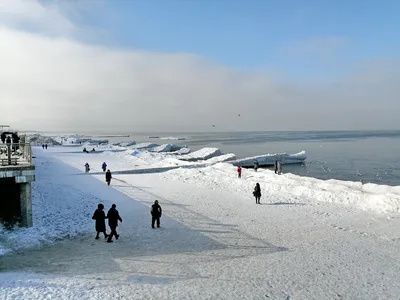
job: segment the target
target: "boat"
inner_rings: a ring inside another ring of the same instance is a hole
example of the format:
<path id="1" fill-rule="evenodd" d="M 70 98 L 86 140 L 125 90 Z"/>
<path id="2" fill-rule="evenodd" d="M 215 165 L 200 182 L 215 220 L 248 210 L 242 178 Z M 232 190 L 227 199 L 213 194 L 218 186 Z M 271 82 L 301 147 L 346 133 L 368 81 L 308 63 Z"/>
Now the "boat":
<path id="1" fill-rule="evenodd" d="M 274 166 L 275 162 L 278 161 L 283 165 L 292 164 L 299 164 L 304 163 L 307 157 L 306 151 L 302 151 L 294 154 L 281 153 L 275 154 L 268 154 L 251 157 L 244 158 L 235 160 L 230 162 L 235 166 L 248 167 L 254 167 L 254 164 L 257 160 L 259 167 L 268 166 Z"/>

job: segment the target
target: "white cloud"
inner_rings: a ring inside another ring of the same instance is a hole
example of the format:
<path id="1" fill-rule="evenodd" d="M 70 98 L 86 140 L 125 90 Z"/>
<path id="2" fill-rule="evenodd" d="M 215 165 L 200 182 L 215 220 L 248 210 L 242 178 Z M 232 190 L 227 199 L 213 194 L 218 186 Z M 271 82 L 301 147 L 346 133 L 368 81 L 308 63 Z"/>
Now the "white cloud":
<path id="1" fill-rule="evenodd" d="M 173 131 L 210 130 L 213 123 L 221 130 L 282 130 L 400 128 L 400 118 L 394 118 L 400 104 L 398 100 L 400 93 L 397 83 L 400 78 L 398 68 L 381 64 L 369 66 L 360 73 L 342 79 L 330 85 L 315 83 L 308 84 L 279 81 L 269 74 L 245 72 L 210 63 L 196 55 L 181 53 L 171 54 L 112 49 L 107 47 L 91 46 L 73 39 L 75 27 L 56 6 L 33 6 L 22 1 L 23 7 L 13 4 L 6 7 L 11 13 L 6 18 L 0 17 L 0 103 L 2 114 L 2 123 L 8 123 L 19 128 L 45 130 L 76 130 Z M 41 32 L 48 33 L 48 25 L 53 23 L 52 36 L 21 30 L 21 21 L 28 20 L 41 26 Z M 33 8 L 33 16 L 26 17 Z M 0 0 L 2 4 L 14 2 Z"/>

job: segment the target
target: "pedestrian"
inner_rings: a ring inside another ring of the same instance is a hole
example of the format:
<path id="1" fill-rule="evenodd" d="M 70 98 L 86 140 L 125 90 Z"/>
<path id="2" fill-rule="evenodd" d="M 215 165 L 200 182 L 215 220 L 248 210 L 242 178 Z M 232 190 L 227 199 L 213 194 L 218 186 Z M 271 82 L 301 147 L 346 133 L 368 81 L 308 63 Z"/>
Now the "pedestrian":
<path id="1" fill-rule="evenodd" d="M 122 219 L 119 214 L 118 210 L 116 210 L 116 206 L 114 203 L 111 208 L 109 210 L 107 214 L 108 223 L 111 230 L 111 232 L 108 238 L 107 242 L 109 243 L 113 242 L 112 239 L 113 235 L 118 241 L 119 235 L 116 230 L 116 229 L 118 225 L 118 221 L 122 222 Z"/>
<path id="2" fill-rule="evenodd" d="M 102 168 L 103 172 L 105 172 L 107 167 L 107 164 L 104 162 L 103 161 Z"/>
<path id="3" fill-rule="evenodd" d="M 254 169 L 256 173 L 259 166 L 259 164 L 257 160 L 255 160 L 254 165 Z"/>
<path id="4" fill-rule="evenodd" d="M 105 175 L 106 181 L 108 186 L 109 186 L 112 178 L 112 174 L 111 174 L 110 170 L 107 170 L 107 171 Z"/>
<path id="5" fill-rule="evenodd" d="M 92 217 L 92 219 L 96 221 L 95 224 L 95 228 L 97 233 L 95 238 L 96 240 L 99 239 L 99 234 L 102 233 L 103 233 L 105 238 L 108 238 L 108 236 L 106 232 L 106 228 L 105 221 L 106 218 L 104 210 L 104 205 L 102 204 L 98 204 L 98 208 L 95 211 Z"/>
<path id="6" fill-rule="evenodd" d="M 278 161 L 275 161 L 274 165 L 275 169 L 275 174 L 279 173 L 278 172 Z"/>
<path id="7" fill-rule="evenodd" d="M 49 145 L 45 144 L 45 148 L 47 151 L 48 146 Z"/>
<path id="8" fill-rule="evenodd" d="M 260 184 L 258 183 L 256 183 L 256 185 L 254 189 L 253 194 L 256 200 L 256 204 L 260 204 L 261 192 Z"/>
<path id="9" fill-rule="evenodd" d="M 85 171 L 87 174 L 90 170 L 90 167 L 88 163 L 86 163 L 85 166 Z"/>
<path id="10" fill-rule="evenodd" d="M 43 143 L 42 145 L 43 151 L 45 147 Z"/>
<path id="11" fill-rule="evenodd" d="M 242 170 L 242 169 L 239 165 L 237 168 L 238 178 L 241 178 Z"/>
<path id="12" fill-rule="evenodd" d="M 152 226 L 153 230 L 155 227 L 155 223 L 157 223 L 157 228 L 161 227 L 160 226 L 160 220 L 162 213 L 162 209 L 158 202 L 158 200 L 155 200 L 155 201 L 151 208 L 152 222 Z"/>

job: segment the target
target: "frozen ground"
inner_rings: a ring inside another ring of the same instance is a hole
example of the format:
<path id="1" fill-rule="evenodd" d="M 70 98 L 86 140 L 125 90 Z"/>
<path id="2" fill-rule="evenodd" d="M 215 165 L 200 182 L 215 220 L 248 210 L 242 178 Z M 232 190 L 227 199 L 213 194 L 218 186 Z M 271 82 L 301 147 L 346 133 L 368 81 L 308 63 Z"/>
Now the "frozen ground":
<path id="1" fill-rule="evenodd" d="M 106 161 L 111 170 L 173 165 L 173 161 L 162 161 L 159 156 L 147 154 L 127 155 L 120 153 L 102 153 L 86 156 L 64 148 L 52 148 L 47 151 L 35 149 L 38 177 L 35 183 L 34 214 L 36 227 L 3 234 L 3 241 L 11 254 L 0 256 L 0 299 L 283 299 L 400 299 L 400 218 L 397 188 L 332 181 L 326 182 L 286 174 L 280 176 L 268 171 L 256 172 L 246 169 L 241 180 L 235 177 L 235 168 L 224 163 L 204 168 L 178 169 L 163 173 L 132 175 L 114 175 L 111 188 L 105 185 L 103 174 L 98 173 L 102 162 Z M 120 230 L 121 238 L 112 244 L 94 240 L 93 225 L 90 217 L 98 201 L 104 203 L 107 209 L 115 202 L 123 218 Z M 156 198 L 163 207 L 162 228 L 154 230 L 150 227 L 149 207 Z M 256 205 L 250 191 L 255 183 L 260 181 L 263 194 L 262 205 Z M 83 165 L 88 161 L 96 175 L 82 175 Z M 49 245 L 26 249 L 44 243 Z M 59 238 L 65 241 L 50 244 Z"/>

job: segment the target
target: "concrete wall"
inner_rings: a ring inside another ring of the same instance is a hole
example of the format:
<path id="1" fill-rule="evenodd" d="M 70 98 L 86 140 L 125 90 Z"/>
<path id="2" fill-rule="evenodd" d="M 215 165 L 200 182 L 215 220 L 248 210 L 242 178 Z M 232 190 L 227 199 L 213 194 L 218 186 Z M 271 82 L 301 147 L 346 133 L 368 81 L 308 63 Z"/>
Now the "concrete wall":
<path id="1" fill-rule="evenodd" d="M 16 220 L 20 222 L 22 226 L 29 227 L 33 225 L 32 214 L 31 186 L 31 182 L 35 180 L 35 169 L 33 165 L 21 167 L 19 166 L 9 166 L 0 168 L 0 208 L 2 212 L 0 216 L 4 221 Z"/>

